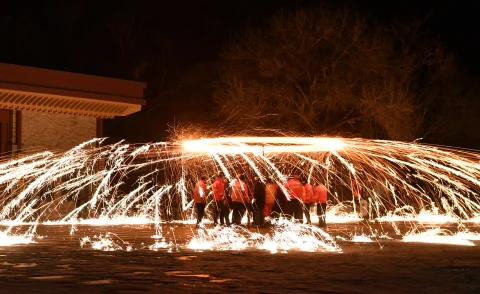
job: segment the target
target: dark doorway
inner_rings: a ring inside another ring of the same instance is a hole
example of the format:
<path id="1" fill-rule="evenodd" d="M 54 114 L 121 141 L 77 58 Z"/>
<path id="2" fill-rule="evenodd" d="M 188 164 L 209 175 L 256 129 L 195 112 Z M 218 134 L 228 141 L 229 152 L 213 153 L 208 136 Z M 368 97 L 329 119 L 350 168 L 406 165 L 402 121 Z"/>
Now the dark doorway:
<path id="1" fill-rule="evenodd" d="M 0 109 L 0 151 L 1 155 L 6 155 L 4 154 L 8 151 L 9 137 L 9 129 L 10 115 L 10 111 L 8 110 Z"/>

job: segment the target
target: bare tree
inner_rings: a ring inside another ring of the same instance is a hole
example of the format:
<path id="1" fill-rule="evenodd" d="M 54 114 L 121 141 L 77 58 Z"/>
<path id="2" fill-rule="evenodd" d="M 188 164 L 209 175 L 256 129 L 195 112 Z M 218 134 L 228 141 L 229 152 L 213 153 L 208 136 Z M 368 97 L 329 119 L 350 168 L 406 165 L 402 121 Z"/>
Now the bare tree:
<path id="1" fill-rule="evenodd" d="M 415 52 L 410 51 L 412 42 L 418 42 L 420 22 L 393 30 L 386 28 L 381 29 L 368 27 L 366 20 L 360 16 L 341 9 L 332 11 L 321 5 L 315 8 L 301 9 L 293 13 L 280 12 L 272 18 L 265 29 L 248 28 L 243 35 L 223 53 L 224 62 L 215 97 L 221 113 L 234 125 L 254 128 L 284 128 L 288 130 L 316 133 L 339 134 L 352 133 L 359 136 L 406 140 L 415 139 L 425 105 L 419 103 L 419 96 L 427 84 L 440 76 L 450 61 L 441 49 L 425 45 Z"/>

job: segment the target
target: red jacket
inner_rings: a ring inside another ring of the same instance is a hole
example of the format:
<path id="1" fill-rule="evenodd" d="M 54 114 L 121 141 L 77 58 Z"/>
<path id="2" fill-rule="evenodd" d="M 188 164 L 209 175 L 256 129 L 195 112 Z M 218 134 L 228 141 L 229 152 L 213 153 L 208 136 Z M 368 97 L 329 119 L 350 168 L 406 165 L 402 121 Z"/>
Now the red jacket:
<path id="1" fill-rule="evenodd" d="M 327 201 L 327 197 L 328 191 L 326 187 L 322 184 L 318 184 L 315 188 L 315 198 L 317 198 L 318 203 L 326 203 Z"/>
<path id="2" fill-rule="evenodd" d="M 214 200 L 219 201 L 224 199 L 225 193 L 223 179 L 217 177 L 216 180 L 212 186 Z"/>
<path id="3" fill-rule="evenodd" d="M 302 201 L 307 204 L 310 203 L 314 202 L 313 199 L 313 187 L 308 183 L 307 182 L 304 186 L 304 192 L 303 196 Z"/>
<path id="4" fill-rule="evenodd" d="M 352 189 L 353 197 L 356 198 L 360 198 L 362 194 L 362 187 L 358 182 L 357 180 L 353 180 L 352 183 Z"/>
<path id="5" fill-rule="evenodd" d="M 302 199 L 303 191 L 304 190 L 303 187 L 302 183 L 297 179 L 293 178 L 290 178 L 285 185 L 286 190 L 287 189 L 289 196 L 290 199 Z"/>
<path id="6" fill-rule="evenodd" d="M 269 183 L 267 184 L 266 185 L 266 198 L 265 203 L 270 204 L 276 203 L 275 202 L 276 194 L 278 189 L 278 185 L 275 183 Z"/>
<path id="7" fill-rule="evenodd" d="M 231 189 L 231 196 L 232 202 L 237 202 L 248 203 L 250 200 L 248 194 L 248 186 L 242 181 L 238 179 L 236 179 L 232 182 Z"/>
<path id="8" fill-rule="evenodd" d="M 208 194 L 207 191 L 207 186 L 206 181 L 202 180 L 200 180 L 196 183 L 194 191 L 194 201 L 197 203 L 202 203 L 206 201 L 206 198 Z"/>

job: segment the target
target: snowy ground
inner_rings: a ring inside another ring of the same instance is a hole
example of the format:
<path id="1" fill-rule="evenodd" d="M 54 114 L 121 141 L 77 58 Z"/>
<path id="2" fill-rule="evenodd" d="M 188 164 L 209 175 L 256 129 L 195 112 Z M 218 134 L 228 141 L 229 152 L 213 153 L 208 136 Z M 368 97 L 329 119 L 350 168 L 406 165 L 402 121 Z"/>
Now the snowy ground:
<path id="1" fill-rule="evenodd" d="M 70 226 L 49 226 L 41 225 L 37 233 L 44 238 L 35 238 L 32 244 L 0 247 L 0 293 L 218 293 L 233 292 L 266 293 L 314 292 L 331 293 L 480 293 L 480 241 L 475 241 L 475 246 L 468 246 L 414 243 L 406 243 L 397 239 L 392 232 L 393 239 L 374 239 L 370 242 L 355 242 L 339 239 L 338 243 L 343 252 L 306 252 L 292 251 L 274 254 L 267 251 L 250 249 L 238 251 L 196 251 L 182 247 L 197 231 L 190 225 L 163 226 L 163 235 L 169 239 L 174 238 L 176 245 L 173 250 L 161 249 L 155 251 L 148 248 L 154 241 L 151 237 L 155 231 L 153 226 L 78 226 L 73 232 Z M 90 237 L 109 232 L 115 233 L 115 242 L 125 249 L 130 245 L 134 250 L 101 251 L 92 249 L 89 245 L 80 246 L 80 239 L 86 236 Z M 362 224 L 339 224 L 329 226 L 329 233 L 346 239 L 354 233 L 359 235 L 371 231 Z M 259 233 L 265 233 L 268 229 L 262 229 Z"/>

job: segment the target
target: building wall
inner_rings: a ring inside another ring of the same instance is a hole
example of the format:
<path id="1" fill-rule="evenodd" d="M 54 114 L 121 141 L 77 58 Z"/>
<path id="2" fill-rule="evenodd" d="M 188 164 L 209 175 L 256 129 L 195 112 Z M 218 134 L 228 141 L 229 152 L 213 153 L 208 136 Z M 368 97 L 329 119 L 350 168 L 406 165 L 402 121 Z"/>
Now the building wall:
<path id="1" fill-rule="evenodd" d="M 78 116 L 54 113 L 27 111 L 22 111 L 21 136 L 21 149 L 26 150 L 32 148 L 45 148 L 49 150 L 67 150 L 83 142 L 96 137 L 97 127 L 96 118 L 92 117 Z"/>

